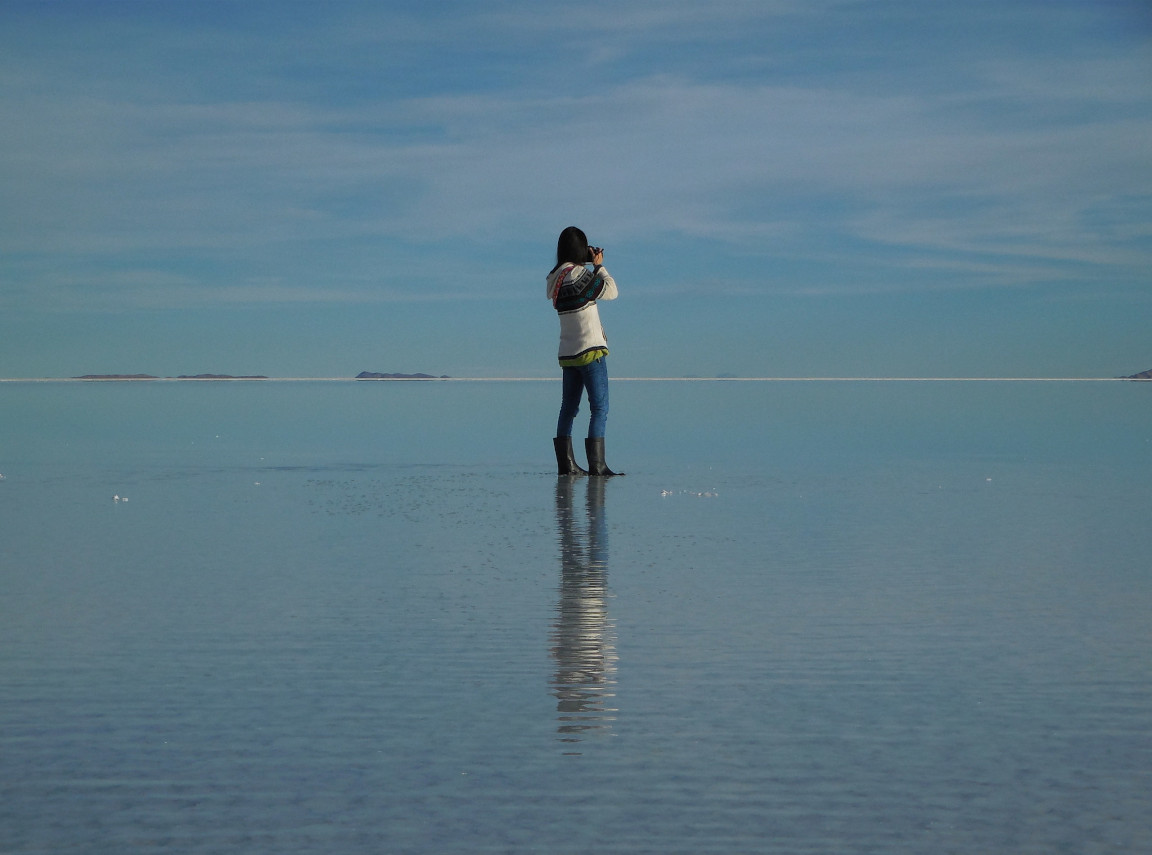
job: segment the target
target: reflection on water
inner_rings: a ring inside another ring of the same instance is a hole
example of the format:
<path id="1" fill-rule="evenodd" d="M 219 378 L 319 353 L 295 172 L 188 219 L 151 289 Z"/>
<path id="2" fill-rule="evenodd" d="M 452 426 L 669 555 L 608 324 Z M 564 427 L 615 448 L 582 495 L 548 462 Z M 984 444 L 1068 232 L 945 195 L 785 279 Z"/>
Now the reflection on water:
<path id="1" fill-rule="evenodd" d="M 551 640 L 556 667 L 552 688 L 557 701 L 559 740 L 574 744 L 593 734 L 604 735 L 610 729 L 616 710 L 611 705 L 616 670 L 615 627 L 608 613 L 607 571 L 608 557 L 604 500 L 606 479 L 562 476 L 557 479 L 555 499 L 561 572 L 559 597 Z M 584 514 L 578 514 L 574 508 L 574 493 L 584 493 Z"/>

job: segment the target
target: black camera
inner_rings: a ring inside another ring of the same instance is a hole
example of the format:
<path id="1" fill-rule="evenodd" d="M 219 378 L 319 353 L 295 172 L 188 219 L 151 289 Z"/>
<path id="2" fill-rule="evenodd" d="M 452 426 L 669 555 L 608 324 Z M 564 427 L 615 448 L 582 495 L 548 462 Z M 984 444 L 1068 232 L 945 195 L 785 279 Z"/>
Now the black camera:
<path id="1" fill-rule="evenodd" d="M 590 263 L 594 262 L 596 255 L 603 252 L 602 248 L 589 246 L 588 253 L 588 262 Z"/>

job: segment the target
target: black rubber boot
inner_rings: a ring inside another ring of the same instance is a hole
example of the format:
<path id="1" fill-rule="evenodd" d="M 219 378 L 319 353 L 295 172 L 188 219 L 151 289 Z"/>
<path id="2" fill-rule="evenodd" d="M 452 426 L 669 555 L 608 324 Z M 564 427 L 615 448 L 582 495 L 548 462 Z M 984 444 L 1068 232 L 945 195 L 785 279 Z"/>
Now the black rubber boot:
<path id="1" fill-rule="evenodd" d="M 585 446 L 589 464 L 589 474 L 595 476 L 613 476 L 626 474 L 614 472 L 608 468 L 605 462 L 604 437 L 585 438 Z"/>
<path id="2" fill-rule="evenodd" d="M 554 445 L 558 470 L 558 475 L 588 475 L 587 471 L 580 467 L 574 458 L 571 437 L 554 437 Z"/>

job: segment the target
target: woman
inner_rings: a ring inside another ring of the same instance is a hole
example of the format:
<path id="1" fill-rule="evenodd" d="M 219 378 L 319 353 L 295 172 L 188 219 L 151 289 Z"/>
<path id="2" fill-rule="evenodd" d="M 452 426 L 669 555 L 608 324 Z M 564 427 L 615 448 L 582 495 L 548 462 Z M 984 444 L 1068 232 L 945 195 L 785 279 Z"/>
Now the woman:
<path id="1" fill-rule="evenodd" d="M 608 348 L 597 308 L 597 300 L 611 300 L 617 297 L 616 283 L 602 265 L 603 249 L 589 246 L 585 233 L 575 227 L 567 227 L 559 236 L 557 247 L 557 264 L 547 276 L 547 294 L 560 318 L 559 363 L 563 370 L 563 396 L 554 443 L 559 475 L 617 476 L 605 463 L 604 437 L 609 404 L 607 365 Z M 589 466 L 588 470 L 582 469 L 574 460 L 571 439 L 573 424 L 584 390 L 587 390 L 591 416 L 585 445 Z"/>

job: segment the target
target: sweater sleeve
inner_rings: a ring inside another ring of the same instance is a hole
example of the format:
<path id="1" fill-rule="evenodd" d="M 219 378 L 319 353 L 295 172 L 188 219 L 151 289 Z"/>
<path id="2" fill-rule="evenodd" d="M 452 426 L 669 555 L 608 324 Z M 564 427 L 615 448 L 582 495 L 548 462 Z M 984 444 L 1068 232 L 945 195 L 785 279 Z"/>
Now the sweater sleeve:
<path id="1" fill-rule="evenodd" d="M 616 284 L 613 278 L 603 266 L 599 266 L 594 269 L 594 274 L 599 276 L 603 282 L 602 289 L 596 300 L 612 300 L 617 298 L 618 292 Z"/>

